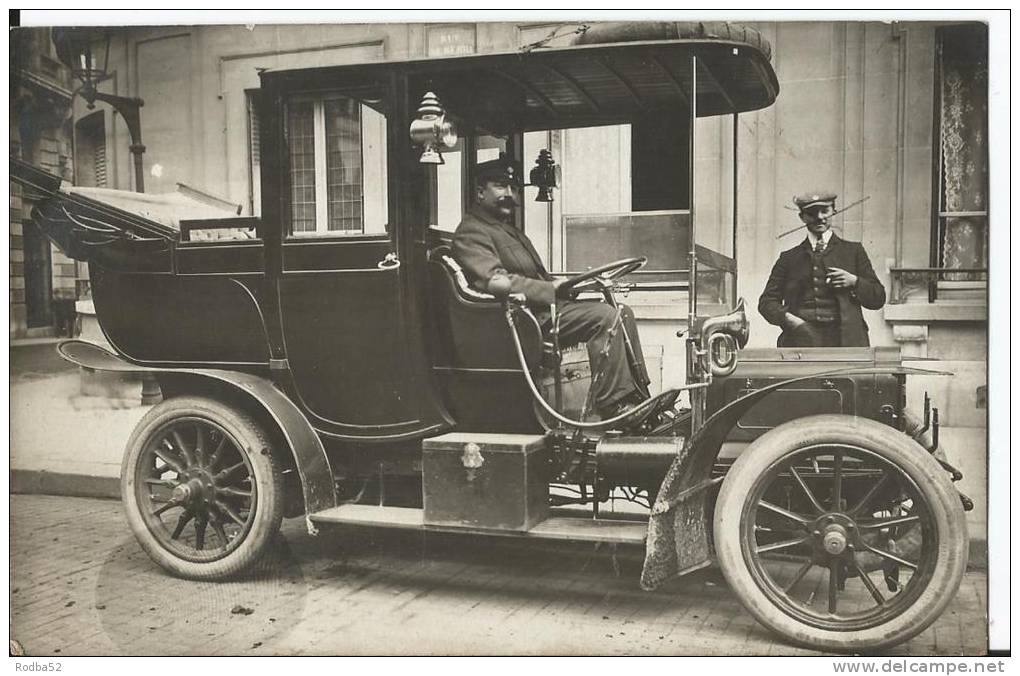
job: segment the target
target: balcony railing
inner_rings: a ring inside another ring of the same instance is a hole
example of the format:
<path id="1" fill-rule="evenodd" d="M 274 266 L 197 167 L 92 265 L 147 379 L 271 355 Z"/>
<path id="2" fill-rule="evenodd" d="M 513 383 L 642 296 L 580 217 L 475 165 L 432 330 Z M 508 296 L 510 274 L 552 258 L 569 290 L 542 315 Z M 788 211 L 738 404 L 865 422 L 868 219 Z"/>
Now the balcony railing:
<path id="1" fill-rule="evenodd" d="M 917 299 L 922 293 L 926 293 L 928 303 L 933 303 L 940 299 L 960 298 L 962 294 L 968 297 L 984 297 L 987 288 L 988 272 L 987 268 L 898 268 L 890 268 L 891 282 L 890 303 L 897 304 Z"/>

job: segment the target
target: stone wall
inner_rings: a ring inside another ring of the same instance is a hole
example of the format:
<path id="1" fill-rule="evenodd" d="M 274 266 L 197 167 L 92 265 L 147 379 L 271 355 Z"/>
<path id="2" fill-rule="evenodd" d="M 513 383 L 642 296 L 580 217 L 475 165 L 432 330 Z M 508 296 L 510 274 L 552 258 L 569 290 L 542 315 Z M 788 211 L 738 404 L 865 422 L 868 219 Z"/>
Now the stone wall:
<path id="1" fill-rule="evenodd" d="M 22 187 L 10 182 L 9 214 L 10 262 L 9 276 L 10 336 L 14 337 L 24 332 L 27 325 L 26 320 L 24 266 L 24 256 L 22 230 L 22 221 L 24 209 L 22 191 Z"/>

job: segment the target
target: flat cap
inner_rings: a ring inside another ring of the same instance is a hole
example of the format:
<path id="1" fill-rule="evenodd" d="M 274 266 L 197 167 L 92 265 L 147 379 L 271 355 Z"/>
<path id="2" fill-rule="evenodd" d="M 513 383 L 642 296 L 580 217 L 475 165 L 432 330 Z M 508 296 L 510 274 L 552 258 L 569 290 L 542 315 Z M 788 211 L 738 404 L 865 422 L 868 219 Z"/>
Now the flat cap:
<path id="1" fill-rule="evenodd" d="M 794 204 L 801 210 L 820 205 L 831 205 L 835 203 L 837 196 L 833 191 L 812 191 L 796 195 L 793 199 Z"/>
<path id="2" fill-rule="evenodd" d="M 522 185 L 523 179 L 523 172 L 521 164 L 510 159 L 501 154 L 498 159 L 487 161 L 476 165 L 475 174 L 477 181 L 501 181 L 515 185 Z"/>

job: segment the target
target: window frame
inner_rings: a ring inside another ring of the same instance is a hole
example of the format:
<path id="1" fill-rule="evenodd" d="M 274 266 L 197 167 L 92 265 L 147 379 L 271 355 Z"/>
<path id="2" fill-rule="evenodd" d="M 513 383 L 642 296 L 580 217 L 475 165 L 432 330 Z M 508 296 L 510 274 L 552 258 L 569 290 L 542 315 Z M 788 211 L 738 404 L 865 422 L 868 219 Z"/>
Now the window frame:
<path id="1" fill-rule="evenodd" d="M 281 168 L 281 220 L 283 225 L 282 242 L 317 242 L 333 240 L 369 240 L 390 239 L 389 225 L 381 232 L 365 232 L 365 148 L 363 107 L 374 108 L 363 101 L 376 98 L 384 100 L 390 98 L 389 88 L 381 84 L 374 85 L 336 86 L 319 89 L 289 91 L 281 99 L 279 130 L 281 137 L 279 164 Z M 332 99 L 354 100 L 361 108 L 359 118 L 361 141 L 361 227 L 360 231 L 346 230 L 328 230 L 329 221 L 328 180 L 325 103 Z M 293 231 L 293 191 L 290 163 L 291 159 L 288 123 L 289 105 L 303 101 L 313 103 L 313 120 L 315 176 L 315 231 Z M 382 157 L 386 195 L 393 191 L 389 126 L 391 122 L 388 115 L 377 110 L 386 124 L 382 138 L 387 147 Z M 384 215 L 387 223 L 392 222 L 391 201 L 388 196 L 384 202 Z M 262 144 L 265 153 L 264 138 Z"/>
<path id="2" fill-rule="evenodd" d="M 262 90 L 255 88 L 249 88 L 244 91 L 247 119 L 247 134 L 248 150 L 247 155 L 249 188 L 248 192 L 249 204 L 249 213 L 254 217 L 262 217 L 262 176 L 263 132 L 259 109 Z"/>

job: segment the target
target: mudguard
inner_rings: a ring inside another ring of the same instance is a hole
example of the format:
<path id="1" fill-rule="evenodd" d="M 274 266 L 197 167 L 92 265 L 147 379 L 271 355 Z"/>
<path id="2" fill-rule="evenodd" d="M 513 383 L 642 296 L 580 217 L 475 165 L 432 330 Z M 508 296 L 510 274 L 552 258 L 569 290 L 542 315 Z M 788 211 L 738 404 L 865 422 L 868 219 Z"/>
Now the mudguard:
<path id="1" fill-rule="evenodd" d="M 57 349 L 59 355 L 66 360 L 89 369 L 118 372 L 148 372 L 158 377 L 187 377 L 214 380 L 227 385 L 256 403 L 275 421 L 292 453 L 302 486 L 306 516 L 336 505 L 336 492 L 329 460 L 319 436 L 295 404 L 269 380 L 256 375 L 235 371 L 212 369 L 165 369 L 140 366 L 126 362 L 101 346 L 81 340 L 66 340 L 58 344 Z M 308 521 L 310 532 L 315 529 Z"/>
<path id="2" fill-rule="evenodd" d="M 842 369 L 811 374 L 776 383 L 750 393 L 733 401 L 716 412 L 691 437 L 680 451 L 664 478 L 651 513 L 646 541 L 646 555 L 641 578 L 642 589 L 652 590 L 670 578 L 710 565 L 712 556 L 709 540 L 708 488 L 722 480 L 712 479 L 711 473 L 723 443 L 730 430 L 750 408 L 777 390 L 792 383 L 820 377 L 851 375 L 952 375 L 948 373 L 900 366 L 882 366 Z"/>

